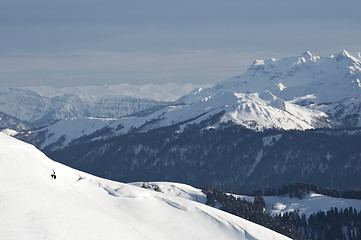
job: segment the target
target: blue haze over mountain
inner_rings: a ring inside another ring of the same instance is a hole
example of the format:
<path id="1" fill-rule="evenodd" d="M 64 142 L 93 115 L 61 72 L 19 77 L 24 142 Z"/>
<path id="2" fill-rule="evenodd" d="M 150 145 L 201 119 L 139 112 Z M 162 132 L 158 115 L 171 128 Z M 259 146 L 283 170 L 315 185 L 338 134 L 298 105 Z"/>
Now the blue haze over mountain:
<path id="1" fill-rule="evenodd" d="M 215 83 L 245 70 L 254 59 L 274 57 L 279 58 L 296 55 L 306 50 L 321 55 L 346 49 L 353 54 L 361 49 L 361 32 L 357 31 L 361 17 L 359 13 L 361 2 L 353 0 L 339 1 L 287 1 L 283 0 L 269 1 L 223 1 L 205 0 L 191 1 L 187 0 L 179 2 L 161 0 L 149 1 L 107 0 L 109 1 L 83 0 L 74 1 L 62 0 L 47 1 L 43 0 L 3 0 L 0 6 L 0 28 L 2 35 L 0 41 L 0 87 L 48 85 L 58 87 L 81 85 L 97 85 L 127 83 L 137 84 L 174 82 Z"/>

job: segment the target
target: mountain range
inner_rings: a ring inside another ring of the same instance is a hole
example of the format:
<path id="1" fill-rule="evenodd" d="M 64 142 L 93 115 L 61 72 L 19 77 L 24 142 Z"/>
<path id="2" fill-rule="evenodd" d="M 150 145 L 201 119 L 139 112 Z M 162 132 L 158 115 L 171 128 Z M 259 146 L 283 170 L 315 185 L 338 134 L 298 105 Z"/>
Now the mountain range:
<path id="1" fill-rule="evenodd" d="M 3 113 L 25 121 L 39 122 L 41 117 L 42 124 L 47 126 L 31 133 L 31 135 L 43 135 L 41 143 L 38 147 L 42 148 L 59 143 L 58 147 L 64 147 L 73 140 L 106 128 L 112 130 L 112 135 L 127 134 L 130 130 L 145 131 L 176 124 L 180 124 L 180 131 L 189 124 L 198 124 L 217 115 L 221 115 L 217 124 L 233 122 L 241 126 L 258 131 L 269 129 L 300 130 L 326 128 L 352 128 L 361 126 L 360 114 L 361 108 L 361 64 L 360 59 L 352 56 L 347 51 L 343 51 L 338 54 L 327 57 L 316 56 L 309 52 L 305 52 L 301 56 L 282 59 L 256 60 L 244 74 L 228 79 L 209 88 L 200 88 L 173 101 L 166 102 L 154 100 L 102 94 L 96 97 L 88 92 L 102 92 L 94 89 L 74 94 L 67 93 L 60 97 L 52 97 L 48 103 L 36 93 L 29 94 L 31 100 L 23 95 L 23 91 L 11 89 L 1 95 L 8 100 L 10 96 L 17 99 L 25 99 L 19 104 L 15 101 L 3 101 Z M 23 106 L 22 102 L 27 102 L 34 107 L 19 109 L 12 105 Z"/>
<path id="2" fill-rule="evenodd" d="M 12 134 L 35 145 L 56 160 L 78 169 L 119 181 L 140 181 L 140 176 L 145 180 L 173 180 L 195 185 L 210 184 L 228 189 L 249 189 L 278 186 L 288 181 L 292 182 L 309 180 L 324 186 L 343 188 L 351 187 L 361 187 L 359 183 L 352 180 L 360 177 L 360 149 L 357 143 L 360 142 L 361 80 L 361 64 L 359 56 L 355 57 L 345 51 L 326 57 L 319 57 L 307 51 L 299 56 L 281 59 L 255 60 L 245 73 L 225 80 L 211 87 L 198 88 L 176 99 L 167 99 L 170 101 L 144 100 L 146 104 L 136 104 L 139 99 L 132 103 L 138 106 L 124 117 L 113 113 L 123 108 L 117 104 L 99 104 L 92 113 L 84 110 L 87 106 L 83 101 L 70 101 L 58 109 L 57 113 L 62 113 L 64 108 L 75 117 L 53 117 L 57 114 L 46 114 L 47 126 Z M 67 95 L 72 99 L 89 99 L 92 95 L 70 95 L 67 88 Z M 104 99 L 103 91 L 92 89 L 100 94 L 96 99 Z M 109 108 L 112 113 L 102 115 L 93 112 L 106 112 Z M 48 95 L 53 102 L 56 98 L 43 89 Z M 41 94 L 28 89 L 35 97 Z M 11 116 L 10 111 L 4 111 L 7 116 Z M 35 106 L 32 110 L 43 108 Z"/>

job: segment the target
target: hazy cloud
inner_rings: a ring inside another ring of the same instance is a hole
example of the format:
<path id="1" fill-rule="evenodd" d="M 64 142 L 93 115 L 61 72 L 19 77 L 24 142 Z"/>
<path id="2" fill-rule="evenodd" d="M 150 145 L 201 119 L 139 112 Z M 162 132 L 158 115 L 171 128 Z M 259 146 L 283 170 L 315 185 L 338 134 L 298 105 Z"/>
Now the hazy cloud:
<path id="1" fill-rule="evenodd" d="M 281 57 L 300 54 L 306 50 L 323 55 L 346 49 L 352 52 L 361 50 L 361 31 L 359 31 L 361 2 L 352 0 L 340 1 L 296 1 L 284 0 L 266 1 L 212 0 L 178 1 L 156 0 L 51 0 L 2 0 L 0 7 L 0 82 L 1 86 L 14 85 L 68 85 L 131 82 L 135 83 L 180 81 L 191 82 L 218 82 L 243 70 L 256 58 Z"/>

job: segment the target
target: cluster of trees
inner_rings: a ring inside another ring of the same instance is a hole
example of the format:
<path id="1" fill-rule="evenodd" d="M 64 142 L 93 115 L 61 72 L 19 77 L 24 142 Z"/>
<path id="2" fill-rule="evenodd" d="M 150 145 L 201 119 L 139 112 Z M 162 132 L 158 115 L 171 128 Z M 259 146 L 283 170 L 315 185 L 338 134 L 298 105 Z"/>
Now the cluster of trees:
<path id="1" fill-rule="evenodd" d="M 210 187 L 206 187 L 201 190 L 207 195 L 207 200 L 206 204 L 211 206 L 215 206 L 219 203 L 222 209 L 228 209 L 230 210 L 235 209 L 236 215 L 246 215 L 250 213 L 253 215 L 257 214 L 264 213 L 266 206 L 264 199 L 260 196 L 255 196 L 253 203 L 241 198 L 237 198 L 230 194 L 226 194 L 220 190 Z"/>
<path id="2" fill-rule="evenodd" d="M 301 199 L 307 194 L 311 192 L 321 194 L 327 196 L 338 198 L 357 199 L 361 199 L 361 190 L 354 189 L 350 190 L 340 191 L 340 190 L 323 187 L 318 186 L 314 184 L 302 182 L 292 184 L 284 185 L 276 189 L 272 189 L 268 188 L 263 190 L 258 190 L 253 192 L 252 195 L 275 196 L 279 196 L 288 194 L 291 198 L 295 197 Z"/>
<path id="3" fill-rule="evenodd" d="M 311 214 L 307 220 L 305 214 L 300 214 L 296 212 L 290 212 L 278 215 L 273 218 L 283 224 L 284 224 L 286 228 L 292 227 L 298 230 L 298 232 L 306 238 L 311 239 L 321 239 L 319 240 L 327 239 L 348 240 L 352 240 L 361 239 L 361 212 L 351 207 L 341 210 L 343 209 L 331 208 L 328 212 L 321 211 Z"/>
<path id="4" fill-rule="evenodd" d="M 237 198 L 232 195 L 224 193 L 220 190 L 209 187 L 207 187 L 202 190 L 207 196 L 207 204 L 209 205 L 218 207 L 222 210 L 241 217 L 261 225 L 294 239 L 330 239 L 328 240 L 339 239 L 352 240 L 361 239 L 361 212 L 353 208 L 339 209 L 333 208 L 326 212 L 320 211 L 310 215 L 307 219 L 305 215 L 298 212 L 289 212 L 277 215 L 273 217 L 264 212 L 265 206 L 265 202 L 261 195 L 256 195 L 253 203 L 240 198 Z"/>
<path id="5" fill-rule="evenodd" d="M 153 185 L 148 182 L 143 182 L 142 186 L 141 187 L 146 189 L 153 190 L 157 192 L 162 192 L 158 185 L 154 185 L 153 183 Z"/>
<path id="6" fill-rule="evenodd" d="M 255 197 L 253 203 L 241 198 L 237 198 L 230 194 L 227 194 L 218 189 L 215 189 L 211 187 L 206 187 L 201 190 L 207 195 L 207 200 L 206 204 L 211 206 L 218 207 L 222 210 L 243 218 L 268 228 L 287 236 L 293 239 L 298 240 L 303 240 L 308 238 L 302 236 L 299 232 L 297 228 L 291 224 L 286 224 L 279 219 L 278 218 L 274 218 L 268 214 L 265 213 L 265 207 L 266 207 L 264 199 L 259 195 Z"/>
<path id="7" fill-rule="evenodd" d="M 305 233 L 312 239 L 353 239 L 351 240 L 361 239 L 361 211 L 357 211 L 356 209 L 349 207 L 351 208 L 341 209 L 333 208 L 326 212 L 320 211 L 311 215 L 308 219 L 308 223 L 307 228 L 304 229 Z"/>

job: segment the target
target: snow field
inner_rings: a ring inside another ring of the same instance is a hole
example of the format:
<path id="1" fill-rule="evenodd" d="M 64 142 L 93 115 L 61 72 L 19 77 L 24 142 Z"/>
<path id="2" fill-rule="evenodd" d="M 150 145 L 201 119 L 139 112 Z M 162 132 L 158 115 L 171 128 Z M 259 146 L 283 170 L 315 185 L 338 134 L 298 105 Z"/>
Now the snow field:
<path id="1" fill-rule="evenodd" d="M 283 236 L 263 227 L 229 214 L 194 201 L 194 197 L 204 200 L 200 195 L 199 191 L 187 186 L 175 184 L 164 193 L 143 189 L 137 186 L 106 180 L 75 170 L 55 162 L 49 159 L 34 147 L 1 133 L 0 134 L 0 211 L 0 239 L 6 240 L 15 239 L 104 239 L 246 239 L 289 239 Z M 56 181 L 50 177 L 53 169 L 57 175 Z"/>

